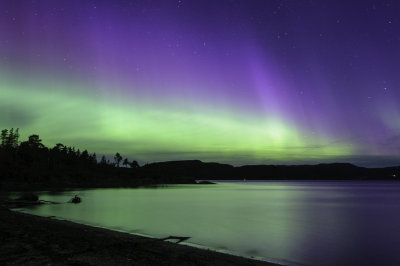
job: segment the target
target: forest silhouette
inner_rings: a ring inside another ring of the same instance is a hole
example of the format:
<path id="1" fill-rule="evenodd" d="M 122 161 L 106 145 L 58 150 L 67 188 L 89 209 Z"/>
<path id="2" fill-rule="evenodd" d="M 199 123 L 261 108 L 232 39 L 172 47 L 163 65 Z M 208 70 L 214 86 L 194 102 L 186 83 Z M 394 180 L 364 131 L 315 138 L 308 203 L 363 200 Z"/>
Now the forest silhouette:
<path id="1" fill-rule="evenodd" d="M 13 188 L 18 189 L 55 188 L 82 187 L 133 187 L 144 185 L 163 183 L 193 183 L 194 179 L 171 178 L 166 175 L 159 175 L 146 172 L 145 175 L 141 173 L 139 164 L 136 160 L 129 161 L 128 158 L 124 158 L 117 152 L 114 157 L 114 161 L 107 160 L 104 155 L 98 161 L 96 153 L 90 153 L 86 150 L 81 151 L 78 149 L 58 143 L 52 148 L 46 147 L 38 135 L 34 134 L 28 137 L 28 141 L 19 141 L 19 129 L 3 129 L 1 133 L 0 156 L 0 184 L 2 188 L 7 189 Z"/>

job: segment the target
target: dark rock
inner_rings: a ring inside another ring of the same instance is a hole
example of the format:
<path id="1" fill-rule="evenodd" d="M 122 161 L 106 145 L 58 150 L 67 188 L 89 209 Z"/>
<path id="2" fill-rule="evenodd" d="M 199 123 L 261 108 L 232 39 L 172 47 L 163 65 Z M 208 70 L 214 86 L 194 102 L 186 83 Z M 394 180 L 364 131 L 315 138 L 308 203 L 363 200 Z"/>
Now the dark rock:
<path id="1" fill-rule="evenodd" d="M 71 202 L 74 203 L 80 203 L 81 202 L 81 198 L 76 195 L 75 196 L 75 197 L 71 199 Z"/>

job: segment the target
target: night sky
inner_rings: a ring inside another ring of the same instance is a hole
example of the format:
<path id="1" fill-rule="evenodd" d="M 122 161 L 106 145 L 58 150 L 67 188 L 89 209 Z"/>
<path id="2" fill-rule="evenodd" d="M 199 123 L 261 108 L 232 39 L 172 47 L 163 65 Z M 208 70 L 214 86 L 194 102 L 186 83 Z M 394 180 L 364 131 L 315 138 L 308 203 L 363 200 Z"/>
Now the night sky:
<path id="1" fill-rule="evenodd" d="M 231 163 L 236 165 L 266 163 L 292 164 L 330 162 L 349 162 L 365 166 L 400 165 L 400 1 L 313 1 L 197 0 L 124 1 L 42 0 L 33 1 L 1 0 L 0 6 L 0 128 L 20 128 L 21 140 L 36 132 L 49 147 L 59 142 L 101 154 L 111 155 L 118 151 L 124 156 L 144 162 L 185 159 L 194 159 Z"/>

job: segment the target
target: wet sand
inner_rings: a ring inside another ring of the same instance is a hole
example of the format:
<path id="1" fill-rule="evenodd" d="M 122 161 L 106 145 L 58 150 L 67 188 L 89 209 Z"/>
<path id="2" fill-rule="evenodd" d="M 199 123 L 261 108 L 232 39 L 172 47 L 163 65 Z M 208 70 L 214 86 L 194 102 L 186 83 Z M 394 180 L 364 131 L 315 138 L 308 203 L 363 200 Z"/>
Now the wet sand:
<path id="1" fill-rule="evenodd" d="M 0 207 L 0 265 L 276 265 L 269 263 L 191 247 L 149 238 L 88 226 L 71 222 L 10 211 L 5 207 Z"/>

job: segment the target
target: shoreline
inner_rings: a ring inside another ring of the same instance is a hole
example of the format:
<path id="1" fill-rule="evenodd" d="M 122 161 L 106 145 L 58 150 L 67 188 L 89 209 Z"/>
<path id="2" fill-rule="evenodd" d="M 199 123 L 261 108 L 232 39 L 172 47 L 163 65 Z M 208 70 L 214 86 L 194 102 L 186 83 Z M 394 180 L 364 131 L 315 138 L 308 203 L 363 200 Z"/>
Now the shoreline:
<path id="1" fill-rule="evenodd" d="M 193 246 L 186 244 L 182 245 L 153 238 L 82 224 L 64 220 L 38 216 L 11 210 L 1 205 L 0 210 L 0 265 L 45 265 L 49 264 L 56 265 L 176 265 L 277 265 L 280 264 L 248 258 Z"/>
<path id="2" fill-rule="evenodd" d="M 190 247 L 203 250 L 208 251 L 229 255 L 262 262 L 271 263 L 274 265 L 279 265 L 283 266 L 288 265 L 296 266 L 302 264 L 295 264 L 295 263 L 282 260 L 271 259 L 262 257 L 257 257 L 241 255 L 237 253 L 227 250 L 221 249 L 217 249 L 198 244 L 188 242 L 184 241 L 178 244 L 178 243 L 171 241 L 164 241 L 167 243 L 171 243 Z M 53 220 L 69 222 L 80 225 L 82 225 L 94 228 L 102 229 L 110 231 L 117 232 L 134 236 L 156 240 L 161 240 L 157 237 L 145 234 L 130 232 L 114 228 L 109 228 L 102 226 L 92 224 L 88 223 L 83 223 L 78 221 L 70 220 L 65 219 L 54 216 L 50 217 L 31 214 L 22 210 L 16 210 L 22 208 L 17 208 L 13 209 L 10 209 L 10 211 L 39 217 L 48 218 Z"/>
<path id="3" fill-rule="evenodd" d="M 230 250 L 217 249 L 197 244 L 184 241 L 180 243 L 176 243 L 172 241 L 165 241 L 166 243 L 170 243 L 180 245 L 182 245 L 198 249 L 219 253 L 247 259 L 254 260 L 262 262 L 271 263 L 274 265 L 291 265 L 295 266 L 301 264 L 294 264 L 294 263 L 281 260 L 277 260 L 260 257 L 253 257 L 241 255 L 237 253 L 229 251 Z M 156 240 L 162 241 L 158 238 L 150 235 L 138 233 L 130 232 L 114 228 L 109 228 L 101 226 L 88 223 L 84 223 L 77 221 L 69 220 L 61 218 L 54 216 L 50 217 L 46 216 L 42 216 L 28 213 L 21 210 L 16 210 L 21 208 L 14 209 L 10 209 L 10 211 L 46 218 L 53 220 L 69 222 L 76 224 L 110 231 L 117 232 L 134 236 Z"/>

